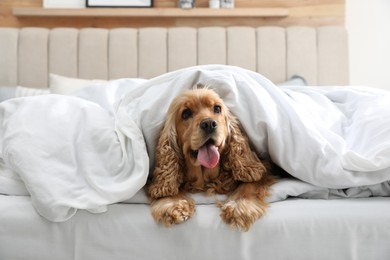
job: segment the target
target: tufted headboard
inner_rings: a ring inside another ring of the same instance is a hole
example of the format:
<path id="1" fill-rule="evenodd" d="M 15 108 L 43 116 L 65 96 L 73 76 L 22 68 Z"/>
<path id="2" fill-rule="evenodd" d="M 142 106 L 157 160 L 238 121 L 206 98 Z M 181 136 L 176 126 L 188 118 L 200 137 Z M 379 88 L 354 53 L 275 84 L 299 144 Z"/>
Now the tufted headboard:
<path id="1" fill-rule="evenodd" d="M 348 85 L 348 43 L 346 30 L 342 27 L 290 27 L 286 28 L 278 27 L 207 27 L 199 28 L 177 27 L 175 28 L 123 28 L 109 29 L 87 28 L 83 29 L 67 28 L 0 28 L 0 85 L 5 86 L 47 87 L 49 72 L 65 76 L 89 79 L 113 79 L 127 77 L 150 78 L 174 70 L 190 66 L 205 64 L 224 64 L 240 66 L 260 73 L 275 82 L 283 82 L 296 73 L 304 77 L 310 85 Z"/>

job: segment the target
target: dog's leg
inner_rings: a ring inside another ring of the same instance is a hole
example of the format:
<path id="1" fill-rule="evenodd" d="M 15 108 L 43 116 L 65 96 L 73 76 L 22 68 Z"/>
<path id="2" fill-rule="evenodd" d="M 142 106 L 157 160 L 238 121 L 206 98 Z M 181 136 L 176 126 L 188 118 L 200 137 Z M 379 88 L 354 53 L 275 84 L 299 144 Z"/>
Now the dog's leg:
<path id="1" fill-rule="evenodd" d="M 261 180 L 256 182 L 240 183 L 236 190 L 231 193 L 226 202 L 221 205 L 221 218 L 234 229 L 236 229 L 244 231 L 248 231 L 255 221 L 261 217 L 265 214 L 268 207 L 268 203 L 266 202 L 266 198 L 269 192 L 269 187 L 270 185 L 266 177 Z"/>
<path id="2" fill-rule="evenodd" d="M 164 224 L 167 228 L 174 224 L 178 224 L 187 220 L 194 214 L 195 210 L 195 204 L 194 200 L 188 197 L 181 193 L 177 194 L 179 195 L 165 197 L 154 200 L 151 203 L 151 209 L 152 215 L 156 222 Z"/>

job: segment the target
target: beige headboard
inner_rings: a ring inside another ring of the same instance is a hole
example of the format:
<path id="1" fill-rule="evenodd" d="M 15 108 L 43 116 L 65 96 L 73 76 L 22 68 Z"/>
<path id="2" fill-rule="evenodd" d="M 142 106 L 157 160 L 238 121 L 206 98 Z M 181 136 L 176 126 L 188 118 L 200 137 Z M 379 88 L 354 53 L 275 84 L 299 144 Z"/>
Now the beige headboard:
<path id="1" fill-rule="evenodd" d="M 291 27 L 287 28 L 277 27 L 212 27 L 196 28 L 127 28 L 107 29 L 87 28 L 83 29 L 65 28 L 46 29 L 42 28 L 0 28 L 0 86 L 47 87 L 49 72 L 65 76 L 92 79 L 113 79 L 127 77 L 135 77 L 150 78 L 174 70 L 190 66 L 205 64 L 224 64 L 240 66 L 261 73 L 276 83 L 285 81 L 292 75 L 297 74 L 304 77 L 310 85 L 348 85 L 348 43 L 346 30 L 342 27 Z"/>

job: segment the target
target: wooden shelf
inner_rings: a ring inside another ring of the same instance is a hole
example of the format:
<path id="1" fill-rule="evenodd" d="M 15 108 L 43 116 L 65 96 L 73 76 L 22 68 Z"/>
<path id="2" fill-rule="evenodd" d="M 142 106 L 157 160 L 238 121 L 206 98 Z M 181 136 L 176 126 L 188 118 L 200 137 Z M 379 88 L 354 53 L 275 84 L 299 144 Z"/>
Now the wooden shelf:
<path id="1" fill-rule="evenodd" d="M 238 17 L 285 17 L 289 15 L 289 10 L 286 8 L 241 8 L 225 9 L 197 8 L 191 9 L 169 8 L 87 8 L 71 9 L 49 8 L 29 8 L 19 7 L 17 8 L 13 8 L 13 15 L 20 17 L 24 16 L 47 17 L 168 17 L 166 18 L 173 17 L 187 17 L 191 18 L 198 17 L 231 18 Z"/>

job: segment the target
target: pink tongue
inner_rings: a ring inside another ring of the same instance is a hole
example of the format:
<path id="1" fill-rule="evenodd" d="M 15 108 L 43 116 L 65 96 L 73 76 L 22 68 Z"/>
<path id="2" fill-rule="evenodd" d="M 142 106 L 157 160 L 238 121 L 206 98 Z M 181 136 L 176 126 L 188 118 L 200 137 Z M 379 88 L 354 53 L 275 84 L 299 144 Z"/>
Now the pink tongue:
<path id="1" fill-rule="evenodd" d="M 214 168 L 218 163 L 220 155 L 216 146 L 211 144 L 209 145 L 205 145 L 199 149 L 197 158 L 201 165 L 208 168 Z"/>

